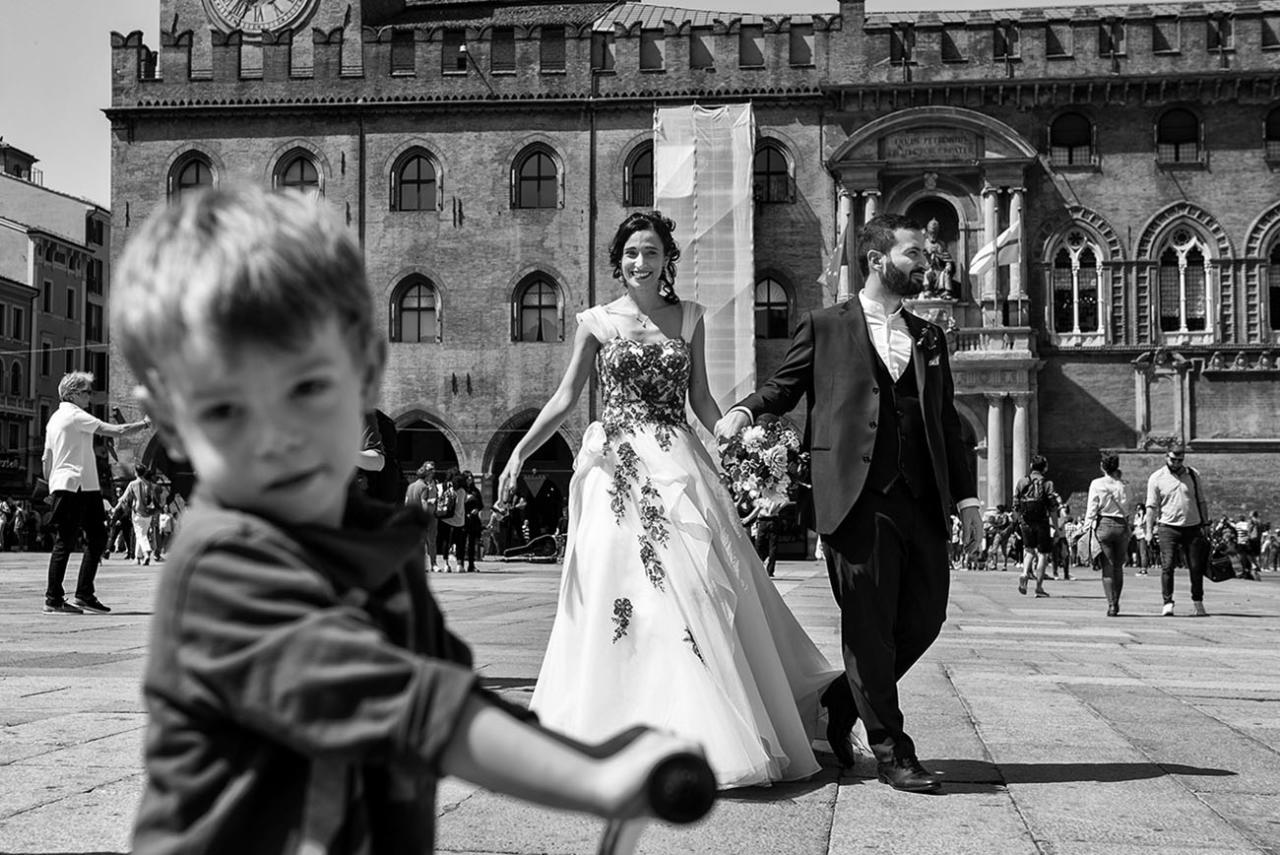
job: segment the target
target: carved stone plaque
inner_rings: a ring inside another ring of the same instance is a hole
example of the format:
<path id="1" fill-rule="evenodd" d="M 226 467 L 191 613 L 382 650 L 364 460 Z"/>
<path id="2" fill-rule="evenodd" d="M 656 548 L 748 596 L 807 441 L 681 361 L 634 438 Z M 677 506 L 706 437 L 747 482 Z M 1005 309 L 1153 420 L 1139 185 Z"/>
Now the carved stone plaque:
<path id="1" fill-rule="evenodd" d="M 947 161 L 971 161 L 977 158 L 977 141 L 974 134 L 959 130 L 942 128 L 929 129 L 921 128 L 887 134 L 882 141 L 884 160 L 891 161 L 924 162 Z"/>

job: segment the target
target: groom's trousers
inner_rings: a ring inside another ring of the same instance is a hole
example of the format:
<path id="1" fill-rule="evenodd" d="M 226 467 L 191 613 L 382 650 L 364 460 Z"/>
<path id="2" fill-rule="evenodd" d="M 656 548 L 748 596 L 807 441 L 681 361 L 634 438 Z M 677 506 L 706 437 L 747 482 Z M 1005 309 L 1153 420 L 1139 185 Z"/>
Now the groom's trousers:
<path id="1" fill-rule="evenodd" d="M 948 541 L 936 498 L 915 498 L 900 479 L 884 493 L 866 488 L 840 527 L 823 539 L 833 593 L 841 612 L 842 649 L 848 687 L 857 710 L 866 727 L 870 746 L 879 762 L 916 755 L 913 742 L 906 733 L 896 684 L 937 638 L 945 618 L 949 586 Z"/>

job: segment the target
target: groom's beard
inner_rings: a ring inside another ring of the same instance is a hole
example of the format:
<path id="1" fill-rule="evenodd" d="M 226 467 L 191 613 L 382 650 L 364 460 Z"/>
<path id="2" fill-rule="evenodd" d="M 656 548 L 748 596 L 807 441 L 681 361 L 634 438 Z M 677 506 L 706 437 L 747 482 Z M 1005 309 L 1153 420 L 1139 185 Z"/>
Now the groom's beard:
<path id="1" fill-rule="evenodd" d="M 886 264 L 880 276 L 881 281 L 888 291 L 901 297 L 912 297 L 922 292 L 925 284 L 923 274 L 918 279 L 909 273 L 905 273 L 893 264 Z"/>

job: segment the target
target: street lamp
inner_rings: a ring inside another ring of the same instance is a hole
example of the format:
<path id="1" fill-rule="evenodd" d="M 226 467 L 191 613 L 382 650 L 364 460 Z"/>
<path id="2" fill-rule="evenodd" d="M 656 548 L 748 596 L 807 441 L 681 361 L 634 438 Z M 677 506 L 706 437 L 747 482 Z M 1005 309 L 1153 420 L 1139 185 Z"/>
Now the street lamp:
<path id="1" fill-rule="evenodd" d="M 458 46 L 459 62 L 465 67 L 468 63 L 474 68 L 487 89 L 491 98 L 496 98 L 497 94 L 492 85 L 469 52 L 465 42 Z"/>

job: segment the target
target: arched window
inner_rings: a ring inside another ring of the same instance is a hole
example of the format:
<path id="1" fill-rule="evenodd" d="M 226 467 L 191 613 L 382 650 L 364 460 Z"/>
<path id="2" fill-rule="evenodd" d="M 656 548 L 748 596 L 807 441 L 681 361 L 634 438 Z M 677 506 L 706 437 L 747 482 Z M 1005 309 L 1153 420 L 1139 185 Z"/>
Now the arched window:
<path id="1" fill-rule="evenodd" d="M 1081 113 L 1069 112 L 1061 115 L 1054 120 L 1050 127 L 1050 161 L 1053 166 L 1091 165 L 1094 161 L 1093 148 L 1093 126 L 1090 120 Z"/>
<path id="2" fill-rule="evenodd" d="M 1098 331 L 1100 323 L 1099 302 L 1100 254 L 1096 247 L 1087 241 L 1082 232 L 1073 230 L 1068 235 L 1064 246 L 1055 254 L 1051 275 L 1052 279 L 1054 330 L 1060 333 L 1086 333 Z"/>
<path id="3" fill-rule="evenodd" d="M 391 314 L 392 327 L 390 337 L 393 342 L 416 343 L 441 341 L 439 301 L 436 286 L 423 276 L 415 276 L 409 278 L 396 289 Z"/>
<path id="4" fill-rule="evenodd" d="M 769 339 L 786 338 L 790 337 L 789 322 L 789 299 L 785 287 L 774 278 L 763 278 L 755 284 L 754 314 L 755 318 L 755 338 L 760 339 Z"/>
<path id="5" fill-rule="evenodd" d="M 1280 241 L 1274 245 L 1269 256 L 1267 268 L 1268 280 L 1270 329 L 1274 332 L 1280 332 Z"/>
<path id="6" fill-rule="evenodd" d="M 639 207 L 652 208 L 654 200 L 654 161 L 653 144 L 648 141 L 636 147 L 628 159 L 624 169 L 624 205 L 631 207 Z"/>
<path id="7" fill-rule="evenodd" d="M 1159 263 L 1159 306 L 1160 326 L 1161 332 L 1190 332 L 1206 330 L 1208 321 L 1207 288 L 1211 269 L 1208 256 L 1199 240 L 1185 229 L 1178 229 L 1173 235 L 1170 245 L 1161 253 Z"/>
<path id="8" fill-rule="evenodd" d="M 1268 113 L 1265 121 L 1264 132 L 1265 155 L 1268 160 L 1280 160 L 1280 106 Z"/>
<path id="9" fill-rule="evenodd" d="M 22 372 L 21 366 L 19 362 L 15 361 L 11 366 L 9 378 L 9 395 L 17 397 L 23 395 Z"/>
<path id="10" fill-rule="evenodd" d="M 787 159 L 783 151 L 776 143 L 765 141 L 756 150 L 753 163 L 753 193 L 755 201 L 765 203 L 792 202 L 790 171 Z"/>
<path id="11" fill-rule="evenodd" d="M 426 152 L 420 149 L 415 149 L 403 155 L 392 169 L 391 178 L 390 204 L 393 211 L 432 211 L 438 209 L 438 180 L 436 167 Z"/>
<path id="12" fill-rule="evenodd" d="M 192 154 L 177 162 L 170 176 L 170 200 L 175 201 L 180 200 L 184 194 L 190 192 L 213 185 L 213 174 L 209 161 L 202 155 Z"/>
<path id="13" fill-rule="evenodd" d="M 1184 108 L 1174 108 L 1164 113 L 1158 121 L 1156 130 L 1157 158 L 1160 162 L 1169 163 L 1197 162 L 1201 159 L 1200 144 L 1200 121 L 1194 113 Z"/>
<path id="14" fill-rule="evenodd" d="M 559 173 L 556 162 L 550 151 L 542 147 L 536 147 L 527 151 L 515 161 L 512 171 L 512 204 L 514 208 L 536 209 L 541 208 L 555 208 L 559 206 Z"/>
<path id="15" fill-rule="evenodd" d="M 305 192 L 321 192 L 319 172 L 313 159 L 309 153 L 296 152 L 283 160 L 276 174 L 276 187 L 299 190 Z"/>
<path id="16" fill-rule="evenodd" d="M 534 276 L 518 289 L 515 304 L 513 340 L 523 342 L 551 342 L 564 340 L 559 307 L 559 290 L 555 283 L 542 276 Z"/>

